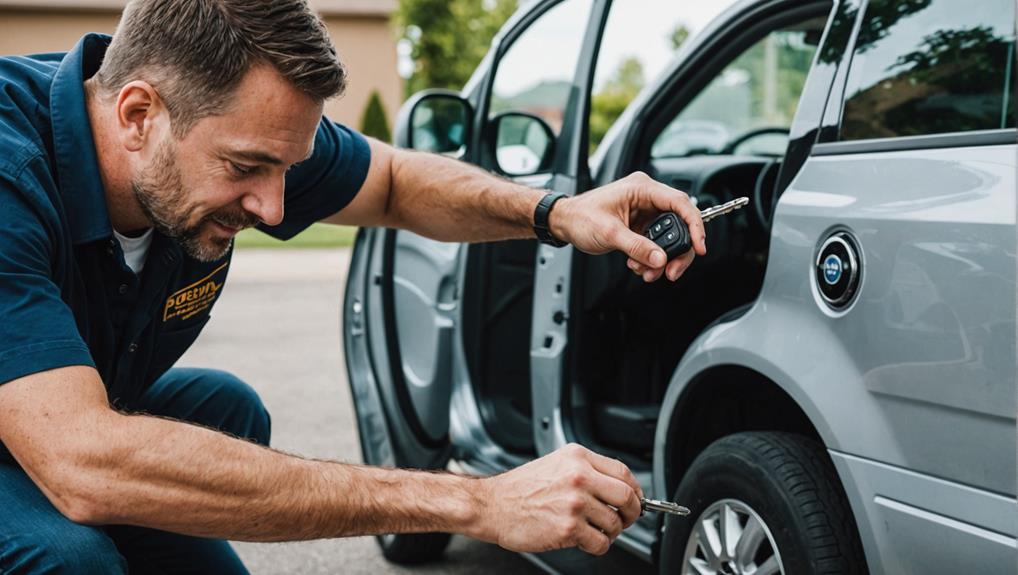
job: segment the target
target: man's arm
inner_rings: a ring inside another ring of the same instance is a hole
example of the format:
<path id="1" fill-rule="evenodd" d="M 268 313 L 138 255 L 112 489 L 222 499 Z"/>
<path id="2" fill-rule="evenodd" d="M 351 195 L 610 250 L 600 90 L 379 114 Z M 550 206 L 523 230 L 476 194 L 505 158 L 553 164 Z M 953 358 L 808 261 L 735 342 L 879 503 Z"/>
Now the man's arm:
<path id="1" fill-rule="evenodd" d="M 402 228 L 437 240 L 464 242 L 490 241 L 533 237 L 533 211 L 545 192 L 496 177 L 474 166 L 437 155 L 397 149 L 370 138 L 371 162 L 366 180 L 354 200 L 341 211 L 326 219 L 327 223 Z M 698 212 L 686 194 L 655 181 L 640 172 L 608 185 L 555 203 L 549 222 L 553 234 L 587 253 L 598 254 L 619 250 L 629 255 L 629 268 L 651 282 L 666 273 L 669 279 L 676 280 L 691 263 L 695 254 L 706 254 L 704 227 Z M 643 228 L 655 217 L 664 211 L 675 211 L 688 223 L 695 249 L 667 263 L 664 252 L 642 234 Z"/>
<path id="2" fill-rule="evenodd" d="M 574 446 L 502 475 L 481 479 L 448 474 L 387 469 L 304 459 L 282 453 L 202 427 L 163 418 L 118 413 L 109 407 L 104 388 L 94 368 L 77 366 L 41 372 L 0 385 L 0 438 L 52 503 L 69 518 L 80 523 L 137 525 L 197 536 L 257 541 L 276 541 L 388 533 L 438 531 L 465 534 L 518 550 L 539 551 L 577 545 L 591 553 L 603 553 L 621 530 L 639 516 L 639 485 L 624 465 Z"/>

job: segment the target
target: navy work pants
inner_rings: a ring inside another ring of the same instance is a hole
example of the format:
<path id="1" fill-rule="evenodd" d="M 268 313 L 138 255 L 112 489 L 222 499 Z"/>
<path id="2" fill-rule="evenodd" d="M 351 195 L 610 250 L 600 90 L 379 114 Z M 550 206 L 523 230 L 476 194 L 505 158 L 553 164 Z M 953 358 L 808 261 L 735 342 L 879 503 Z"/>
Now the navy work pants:
<path id="1" fill-rule="evenodd" d="M 225 574 L 248 573 L 228 542 L 187 536 L 132 526 L 89 526 L 73 523 L 57 511 L 21 468 L 14 464 L 0 462 L 0 573 L 72 573 L 76 574 L 141 573 L 210 573 Z M 268 445 L 271 421 L 254 389 L 227 372 L 203 369 L 177 368 L 170 370 L 147 390 L 137 405 L 130 406 L 131 410 L 189 421 Z"/>

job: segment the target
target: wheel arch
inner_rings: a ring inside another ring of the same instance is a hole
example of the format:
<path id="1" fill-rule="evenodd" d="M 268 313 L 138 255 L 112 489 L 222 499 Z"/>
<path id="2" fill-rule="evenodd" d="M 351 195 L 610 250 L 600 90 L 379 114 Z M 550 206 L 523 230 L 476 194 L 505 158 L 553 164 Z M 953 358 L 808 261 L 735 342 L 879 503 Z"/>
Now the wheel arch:
<path id="1" fill-rule="evenodd" d="M 726 435 L 744 431 L 784 431 L 807 436 L 826 446 L 823 435 L 808 413 L 809 407 L 804 408 L 790 393 L 772 378 L 757 370 L 740 364 L 723 364 L 707 367 L 688 380 L 670 407 L 662 410 L 657 439 L 659 447 L 655 460 L 661 459 L 658 476 L 663 480 L 664 495 L 673 493 L 682 477 L 698 454 L 714 441 Z"/>

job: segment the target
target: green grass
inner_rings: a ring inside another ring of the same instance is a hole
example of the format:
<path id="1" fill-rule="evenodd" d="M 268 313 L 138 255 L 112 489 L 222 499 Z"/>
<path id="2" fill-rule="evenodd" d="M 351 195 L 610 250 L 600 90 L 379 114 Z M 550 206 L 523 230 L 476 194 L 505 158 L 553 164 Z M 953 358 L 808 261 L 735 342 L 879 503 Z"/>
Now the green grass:
<path id="1" fill-rule="evenodd" d="M 319 248 L 352 246 L 358 228 L 354 227 L 323 224 L 316 223 L 290 240 L 283 242 L 255 229 L 244 230 L 237 235 L 235 241 L 237 249 L 252 248 Z"/>

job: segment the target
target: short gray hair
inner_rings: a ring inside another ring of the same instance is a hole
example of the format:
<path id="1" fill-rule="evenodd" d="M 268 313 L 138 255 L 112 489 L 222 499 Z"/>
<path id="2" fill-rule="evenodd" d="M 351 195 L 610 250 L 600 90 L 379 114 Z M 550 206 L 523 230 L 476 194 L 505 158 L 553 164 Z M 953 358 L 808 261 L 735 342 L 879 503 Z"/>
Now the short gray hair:
<path id="1" fill-rule="evenodd" d="M 145 80 L 156 88 L 168 109 L 176 137 L 184 136 L 198 119 L 223 112 L 242 78 L 253 65 L 261 63 L 270 65 L 295 87 L 318 102 L 342 94 L 346 83 L 346 70 L 339 61 L 324 24 L 303 0 L 132 0 L 126 7 L 95 80 L 99 89 L 106 95 L 116 94 L 130 81 Z"/>

